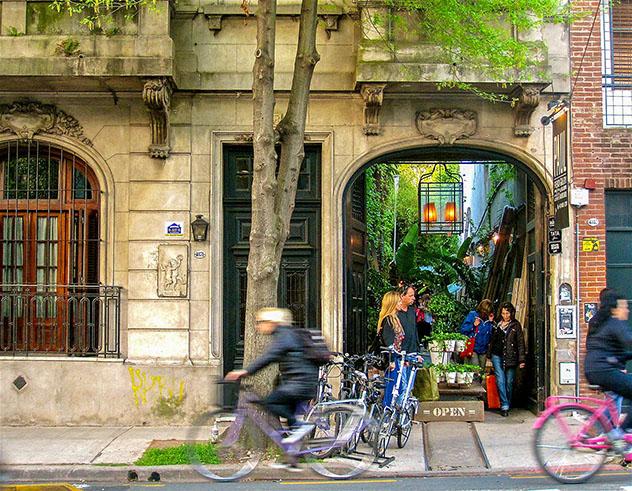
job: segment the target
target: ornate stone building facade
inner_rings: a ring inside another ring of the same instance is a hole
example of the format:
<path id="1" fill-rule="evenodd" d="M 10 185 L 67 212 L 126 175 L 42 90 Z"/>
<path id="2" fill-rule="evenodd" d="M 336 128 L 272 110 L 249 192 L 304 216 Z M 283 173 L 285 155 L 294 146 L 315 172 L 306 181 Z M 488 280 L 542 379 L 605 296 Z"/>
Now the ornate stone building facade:
<path id="1" fill-rule="evenodd" d="M 256 27 L 254 18 L 245 16 L 238 2 L 187 1 L 175 3 L 160 1 L 156 11 L 142 10 L 114 32 L 90 33 L 75 20 L 53 15 L 42 1 L 0 1 L 0 157 L 4 190 L 0 203 L 3 256 L 0 383 L 5 390 L 1 423 L 105 423 L 182 422 L 215 400 L 212 380 L 240 361 L 245 267 L 247 257 L 252 117 L 251 80 Z M 549 26 L 528 36 L 548 44 L 542 79 L 506 86 L 463 69 L 461 80 L 514 96 L 516 104 L 494 104 L 470 94 L 436 90 L 436 83 L 453 75 L 419 40 L 395 39 L 402 52 L 395 58 L 376 41 L 382 35 L 398 38 L 395 32 L 376 32 L 367 19 L 382 5 L 370 3 L 345 7 L 324 3 L 318 31 L 318 49 L 321 55 L 314 77 L 307 121 L 307 159 L 299 180 L 296 211 L 281 274 L 282 301 L 292 307 L 302 324 L 319 324 L 332 345 L 341 350 L 350 342 L 348 252 L 353 245 L 351 222 L 361 216 L 349 204 L 354 178 L 369 165 L 393 158 L 502 158 L 526 170 L 535 184 L 533 245 L 541 253 L 547 243 L 543 228 L 552 190 L 549 133 L 539 123 L 549 100 L 569 92 L 568 32 L 564 26 Z M 538 397 L 559 390 L 556 354 L 560 346 L 552 333 L 554 310 L 543 300 L 563 282 L 573 282 L 572 255 L 540 256 L 542 284 L 539 306 L 542 317 Z M 278 115 L 282 114 L 289 90 L 300 4 L 285 0 L 279 5 L 277 64 Z M 208 239 L 193 241 L 190 224 L 199 213 L 209 222 Z"/>

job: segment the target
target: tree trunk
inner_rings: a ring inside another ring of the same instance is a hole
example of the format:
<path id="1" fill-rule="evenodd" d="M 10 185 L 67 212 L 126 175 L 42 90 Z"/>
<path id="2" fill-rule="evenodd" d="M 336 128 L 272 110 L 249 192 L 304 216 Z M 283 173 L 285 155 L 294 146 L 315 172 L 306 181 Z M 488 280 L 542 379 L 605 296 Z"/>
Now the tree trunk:
<path id="1" fill-rule="evenodd" d="M 294 206 L 299 171 L 304 157 L 304 134 L 309 92 L 314 67 L 318 60 L 318 54 L 315 47 L 317 0 L 303 0 L 299 29 L 299 38 L 291 92 L 287 112 L 276 131 L 273 124 L 275 102 L 274 91 L 274 68 L 276 0 L 259 0 L 257 12 L 257 48 L 253 74 L 253 139 L 254 161 L 252 189 L 252 212 L 245 323 L 245 365 L 249 363 L 264 351 L 268 340 L 257 334 L 254 328 L 254 314 L 262 307 L 277 306 L 277 291 L 282 251 L 289 232 L 289 224 Z M 264 393 L 272 385 L 274 371 L 268 370 L 255 377 L 255 389 Z M 280 143 L 281 155 L 277 173 L 276 143 Z"/>

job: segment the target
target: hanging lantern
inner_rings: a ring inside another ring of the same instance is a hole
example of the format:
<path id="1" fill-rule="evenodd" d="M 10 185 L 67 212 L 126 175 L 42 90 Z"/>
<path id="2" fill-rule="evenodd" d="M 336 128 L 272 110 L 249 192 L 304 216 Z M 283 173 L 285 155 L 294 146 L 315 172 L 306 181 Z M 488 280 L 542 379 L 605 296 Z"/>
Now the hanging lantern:
<path id="1" fill-rule="evenodd" d="M 418 207 L 419 233 L 430 233 L 461 234 L 463 230 L 463 181 L 460 173 L 450 171 L 446 163 L 438 162 L 433 165 L 431 170 L 420 177 L 418 185 Z"/>
<path id="2" fill-rule="evenodd" d="M 436 222 L 437 220 L 437 214 L 436 207 L 434 203 L 426 203 L 424 206 L 423 210 L 424 221 L 431 223 Z"/>
<path id="3" fill-rule="evenodd" d="M 446 203 L 445 212 L 445 221 L 448 222 L 453 222 L 456 220 L 457 216 L 456 207 L 456 203 L 454 202 L 448 202 Z"/>

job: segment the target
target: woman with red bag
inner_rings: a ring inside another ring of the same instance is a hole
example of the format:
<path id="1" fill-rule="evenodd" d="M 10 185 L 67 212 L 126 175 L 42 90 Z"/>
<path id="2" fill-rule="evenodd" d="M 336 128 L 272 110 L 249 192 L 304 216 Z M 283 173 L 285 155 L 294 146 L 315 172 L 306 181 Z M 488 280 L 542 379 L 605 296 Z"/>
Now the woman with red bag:
<path id="1" fill-rule="evenodd" d="M 464 321 L 459 332 L 469 337 L 465 350 L 460 354 L 466 363 L 480 366 L 482 374 L 484 372 L 487 361 L 487 353 L 489 346 L 494 325 L 494 315 L 492 311 L 492 302 L 488 299 L 483 299 L 478 305 L 476 310 L 470 312 Z"/>

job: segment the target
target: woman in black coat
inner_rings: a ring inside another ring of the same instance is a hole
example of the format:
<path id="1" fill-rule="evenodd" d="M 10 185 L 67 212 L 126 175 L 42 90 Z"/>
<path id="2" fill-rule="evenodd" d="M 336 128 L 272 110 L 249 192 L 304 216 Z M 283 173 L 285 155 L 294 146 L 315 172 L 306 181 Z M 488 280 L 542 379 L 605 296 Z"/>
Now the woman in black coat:
<path id="1" fill-rule="evenodd" d="M 516 367 L 525 368 L 525 344 L 522 326 L 515 318 L 515 308 L 509 301 L 501 305 L 500 313 L 501 317 L 500 322 L 493 328 L 489 351 L 493 365 L 501 404 L 501 415 L 507 417 L 511 403 Z"/>

